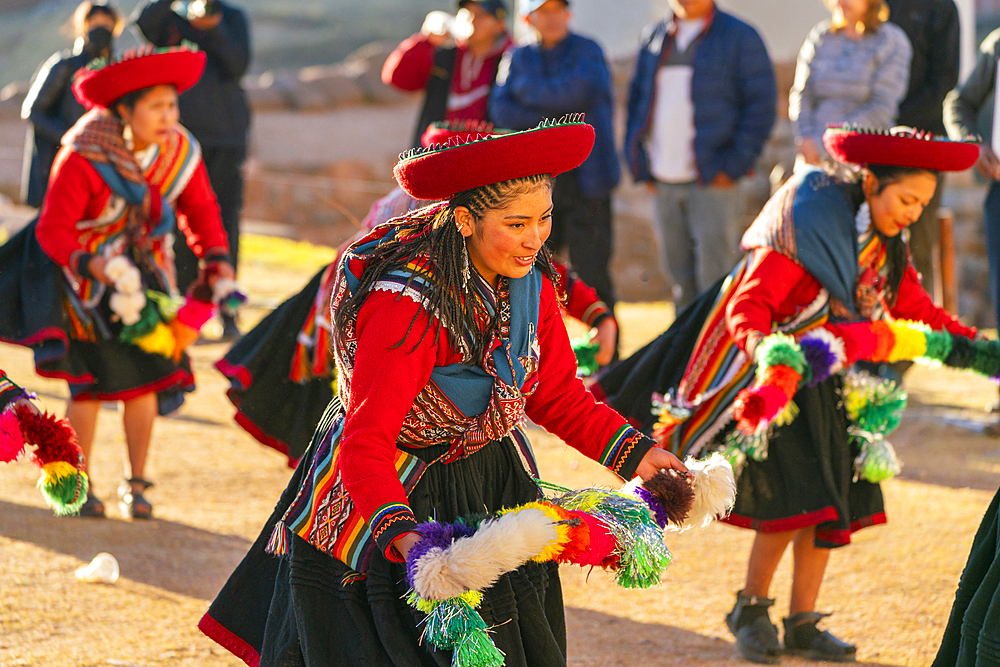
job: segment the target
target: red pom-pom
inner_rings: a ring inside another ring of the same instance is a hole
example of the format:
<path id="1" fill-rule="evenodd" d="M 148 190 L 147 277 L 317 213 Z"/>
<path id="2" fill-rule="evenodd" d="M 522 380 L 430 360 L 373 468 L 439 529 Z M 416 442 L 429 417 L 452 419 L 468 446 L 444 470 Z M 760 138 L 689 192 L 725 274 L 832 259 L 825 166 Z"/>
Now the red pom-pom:
<path id="1" fill-rule="evenodd" d="M 790 398 L 781 387 L 770 385 L 766 385 L 758 388 L 759 395 L 762 399 L 764 404 L 763 415 L 763 420 L 768 423 L 775 419 L 787 406 L 790 402 Z"/>
<path id="2" fill-rule="evenodd" d="M 579 525 L 573 526 L 569 526 L 568 540 L 564 545 L 562 550 L 555 560 L 561 563 L 577 563 L 580 556 L 590 548 L 590 531 L 589 526 L 583 518 L 578 515 L 583 513 L 576 511 L 567 511 L 568 517 L 579 521 Z"/>
<path id="3" fill-rule="evenodd" d="M 876 337 L 871 328 L 870 323 L 866 322 L 858 322 L 836 325 L 827 325 L 827 328 L 844 342 L 846 360 L 844 364 L 845 368 L 862 359 L 870 359 L 876 347 Z"/>
<path id="4" fill-rule="evenodd" d="M 58 461 L 63 461 L 77 466 L 81 452 L 75 432 L 66 419 L 61 419 L 50 413 L 37 414 L 24 405 L 17 407 L 17 415 L 21 423 L 21 429 L 27 443 L 32 444 L 37 448 L 32 456 L 33 461 L 39 466 Z"/>
<path id="5" fill-rule="evenodd" d="M 590 539 L 587 549 L 578 555 L 572 562 L 582 566 L 588 565 L 601 566 L 611 558 L 617 544 L 614 536 L 607 528 L 605 524 L 595 517 L 585 512 L 573 511 L 573 515 L 583 519 L 587 525 Z"/>
<path id="6" fill-rule="evenodd" d="M 0 462 L 8 463 L 17 459 L 24 450 L 25 446 L 25 442 L 20 426 L 19 420 L 14 410 L 5 410 L 0 415 Z"/>
<path id="7" fill-rule="evenodd" d="M 749 434 L 755 432 L 765 413 L 765 404 L 763 398 L 758 394 L 759 388 L 740 390 L 734 405 L 734 415 L 742 432 Z"/>
<path id="8" fill-rule="evenodd" d="M 891 352 L 895 345 L 895 335 L 890 326 L 885 322 L 881 320 L 877 320 L 871 323 L 870 328 L 875 337 L 876 341 L 875 348 L 870 355 L 869 359 L 874 362 L 885 362 L 889 357 Z"/>

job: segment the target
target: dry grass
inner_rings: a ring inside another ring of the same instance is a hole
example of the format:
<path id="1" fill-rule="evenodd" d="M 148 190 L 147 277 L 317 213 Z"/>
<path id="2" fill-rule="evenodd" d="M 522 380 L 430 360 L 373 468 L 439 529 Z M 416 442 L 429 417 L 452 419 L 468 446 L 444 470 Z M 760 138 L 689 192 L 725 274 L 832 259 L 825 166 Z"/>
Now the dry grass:
<path id="1" fill-rule="evenodd" d="M 225 352 L 222 345 L 208 344 L 192 348 L 200 387 L 177 417 L 158 421 L 147 475 L 158 483 L 148 496 L 156 505 L 156 521 L 58 519 L 47 512 L 35 487 L 35 468 L 24 462 L 4 467 L 0 474 L 0 650 L 0 665 L 236 666 L 241 663 L 199 633 L 195 624 L 254 538 L 290 474 L 281 456 L 263 447 L 233 424 L 223 380 L 210 364 Z M 974 430 L 985 421 L 981 406 L 996 397 L 996 386 L 963 373 L 917 369 L 907 377 L 914 405 L 894 440 L 907 466 L 904 477 L 884 485 L 890 524 L 859 532 L 854 546 L 834 552 L 819 607 L 836 612 L 828 627 L 859 644 L 859 657 L 869 665 L 929 665 L 948 617 L 953 594 L 978 522 L 1000 480 L 1000 447 Z M 644 591 L 620 591 L 603 572 L 563 568 L 571 665 L 691 664 L 696 665 L 737 665 L 722 618 L 741 582 L 752 533 L 720 525 L 667 539 L 675 557 L 660 587 Z M 254 296 L 246 324 L 305 283 L 329 253 L 302 248 L 289 262 L 261 257 L 270 244 L 263 242 L 243 267 L 242 280 Z M 613 477 L 552 437 L 535 430 L 532 438 L 545 478 L 569 486 L 613 483 Z M 120 477 L 124 445 L 117 411 L 104 410 L 91 462 L 98 495 L 110 499 Z M 0 366 L 40 393 L 44 406 L 61 413 L 66 385 L 34 377 L 28 351 L 0 345 Z M 625 348 L 634 349 L 664 328 L 672 315 L 666 304 L 622 304 Z M 120 561 L 123 577 L 113 586 L 78 584 L 72 571 L 100 551 L 111 551 Z M 786 612 L 790 572 L 786 556 L 771 592 L 779 598 L 776 617 Z"/>

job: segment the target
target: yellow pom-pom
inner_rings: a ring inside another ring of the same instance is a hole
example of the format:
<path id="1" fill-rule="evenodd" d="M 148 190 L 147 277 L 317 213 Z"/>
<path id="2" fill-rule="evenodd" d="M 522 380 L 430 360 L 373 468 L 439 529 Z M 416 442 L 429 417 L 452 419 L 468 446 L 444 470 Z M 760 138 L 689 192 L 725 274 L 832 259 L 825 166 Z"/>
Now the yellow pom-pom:
<path id="1" fill-rule="evenodd" d="M 64 461 L 55 461 L 45 464 L 42 468 L 45 480 L 47 480 L 51 483 L 55 483 L 59 480 L 69 476 L 77 474 L 77 466 Z"/>
<path id="2" fill-rule="evenodd" d="M 146 335 L 136 339 L 132 342 L 144 351 L 155 354 L 159 354 L 168 358 L 172 358 L 177 345 L 176 340 L 172 331 L 169 327 L 161 322 L 157 324 L 153 331 Z"/>
<path id="3" fill-rule="evenodd" d="M 845 393 L 843 399 L 845 409 L 852 421 L 857 421 L 862 409 L 866 406 L 868 401 L 863 392 L 857 391 L 850 391 Z"/>
<path id="4" fill-rule="evenodd" d="M 925 333 L 913 322 L 901 320 L 888 323 L 893 332 L 895 339 L 895 343 L 887 356 L 886 361 L 891 362 L 916 359 L 925 355 L 927 350 Z"/>

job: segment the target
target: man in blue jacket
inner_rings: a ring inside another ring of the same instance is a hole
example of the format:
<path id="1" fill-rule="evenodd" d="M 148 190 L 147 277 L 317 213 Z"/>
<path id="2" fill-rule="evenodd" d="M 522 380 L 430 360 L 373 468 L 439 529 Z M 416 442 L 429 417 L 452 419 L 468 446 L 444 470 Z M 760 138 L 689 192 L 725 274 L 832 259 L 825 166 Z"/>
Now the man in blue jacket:
<path id="1" fill-rule="evenodd" d="M 731 270 L 738 257 L 740 204 L 738 180 L 752 170 L 774 124 L 776 113 L 776 85 L 772 65 L 763 42 L 754 28 L 717 8 L 712 0 L 670 0 L 673 16 L 648 28 L 643 35 L 629 97 L 625 152 L 634 180 L 645 183 L 656 198 L 657 232 L 664 268 L 674 281 L 674 299 L 678 310 L 692 302 L 697 295 Z"/>
<path id="2" fill-rule="evenodd" d="M 585 283 L 591 286 L 612 312 L 616 301 L 608 269 L 612 246 L 611 192 L 620 179 L 620 170 L 613 140 L 611 77 L 602 50 L 596 42 L 568 31 L 571 14 L 566 0 L 527 0 L 527 18 L 539 40 L 508 52 L 501 64 L 490 100 L 490 117 L 497 127 L 521 130 L 536 126 L 541 120 L 571 113 L 584 113 L 586 121 L 594 127 L 596 135 L 595 148 L 581 166 L 557 178 L 553 190 L 552 230 L 548 244 L 557 251 L 566 246 L 573 269 Z"/>

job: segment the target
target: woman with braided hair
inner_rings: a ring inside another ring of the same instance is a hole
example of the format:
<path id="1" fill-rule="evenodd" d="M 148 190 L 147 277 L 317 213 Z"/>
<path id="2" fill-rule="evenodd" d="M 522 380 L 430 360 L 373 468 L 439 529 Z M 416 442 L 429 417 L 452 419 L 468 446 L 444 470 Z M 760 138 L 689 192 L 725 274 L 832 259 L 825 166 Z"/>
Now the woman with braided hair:
<path id="1" fill-rule="evenodd" d="M 206 56 L 186 49 L 131 53 L 114 62 L 95 61 L 76 78 L 73 89 L 80 102 L 90 109 L 66 134 L 54 164 L 48 191 L 38 219 L 0 248 L 0 339 L 33 347 L 38 374 L 68 380 L 70 396 L 66 415 L 76 432 L 84 455 L 89 457 L 102 401 L 121 401 L 129 467 L 118 491 L 119 509 L 127 518 L 150 518 L 153 507 L 142 494 L 151 485 L 143 476 L 155 418 L 178 409 L 194 380 L 184 346 L 196 338 L 197 320 L 212 309 L 209 283 L 234 276 L 216 199 L 208 181 L 197 141 L 178 123 L 177 96 L 200 79 Z M 178 309 L 171 243 L 175 233 L 181 233 L 205 263 L 203 294 Z M 91 489 L 80 511 L 81 516 L 104 517 L 105 507 Z"/>
<path id="2" fill-rule="evenodd" d="M 938 171 L 967 169 L 979 154 L 975 144 L 943 140 L 906 128 L 888 132 L 831 126 L 824 135 L 825 146 L 838 161 L 864 166 L 850 179 L 813 168 L 797 174 L 772 197 L 741 240 L 745 257 L 732 272 L 680 313 L 673 325 L 656 340 L 610 369 L 591 389 L 596 395 L 646 429 L 654 429 L 653 393 L 667 397 L 656 432 L 661 445 L 680 456 L 699 455 L 739 440 L 736 409 L 745 407 L 743 391 L 755 383 L 755 366 L 765 365 L 762 340 L 774 331 L 793 336 L 818 331 L 829 322 L 914 320 L 961 337 L 975 337 L 976 331 L 932 303 L 912 266 L 902 231 L 917 219 L 935 192 Z M 790 384 L 799 416 L 762 434 L 766 455 L 749 456 L 738 479 L 736 503 L 727 523 L 756 531 L 744 586 L 726 620 L 742 657 L 757 663 L 777 663 L 783 651 L 822 660 L 854 661 L 856 647 L 816 627 L 824 615 L 814 610 L 831 549 L 849 544 L 854 531 L 886 521 L 880 486 L 854 474 L 858 446 L 851 441 L 840 372 L 828 372 L 810 384 Z M 789 614 L 784 620 L 784 645 L 769 617 L 771 580 L 782 556 L 791 544 L 795 560 Z"/>
<path id="3" fill-rule="evenodd" d="M 435 202 L 415 199 L 397 186 L 393 191 L 373 204 L 357 235 L 342 246 L 333 262 L 316 273 L 300 292 L 286 300 L 246 334 L 214 366 L 231 381 L 227 395 L 236 407 L 235 421 L 260 442 L 286 455 L 293 469 L 307 448 L 316 425 L 335 392 L 336 372 L 329 344 L 332 324 L 329 318 L 329 308 L 337 266 L 350 244 L 362 238 L 379 225 Z M 559 277 L 559 292 L 564 295 L 566 313 L 591 328 L 593 340 L 600 346 L 594 360 L 604 366 L 611 361 L 617 340 L 617 322 L 607 305 L 598 298 L 596 291 L 563 264 L 552 261 Z M 483 122 L 452 121 L 432 124 L 420 138 L 425 147 L 504 133 Z"/>
<path id="4" fill-rule="evenodd" d="M 395 167 L 395 178 L 411 197 L 438 202 L 380 226 L 347 249 L 338 268 L 332 298 L 333 349 L 338 371 L 338 392 L 320 422 L 312 442 L 264 530 L 199 624 L 204 632 L 251 665 L 448 665 L 452 652 L 434 650 L 421 640 L 423 615 L 407 605 L 406 557 L 419 538 L 416 525 L 430 516 L 444 522 L 512 507 L 540 498 L 535 461 L 520 422 L 526 416 L 624 478 L 649 478 L 662 468 L 685 470 L 681 462 L 630 427 L 615 411 L 595 401 L 576 376 L 576 363 L 557 304 L 556 273 L 544 244 L 551 224 L 551 176 L 579 166 L 593 145 L 593 128 L 575 118 L 527 131 L 412 152 Z M 566 665 L 566 638 L 557 566 L 529 561 L 487 589 L 480 611 L 509 667 Z"/>

